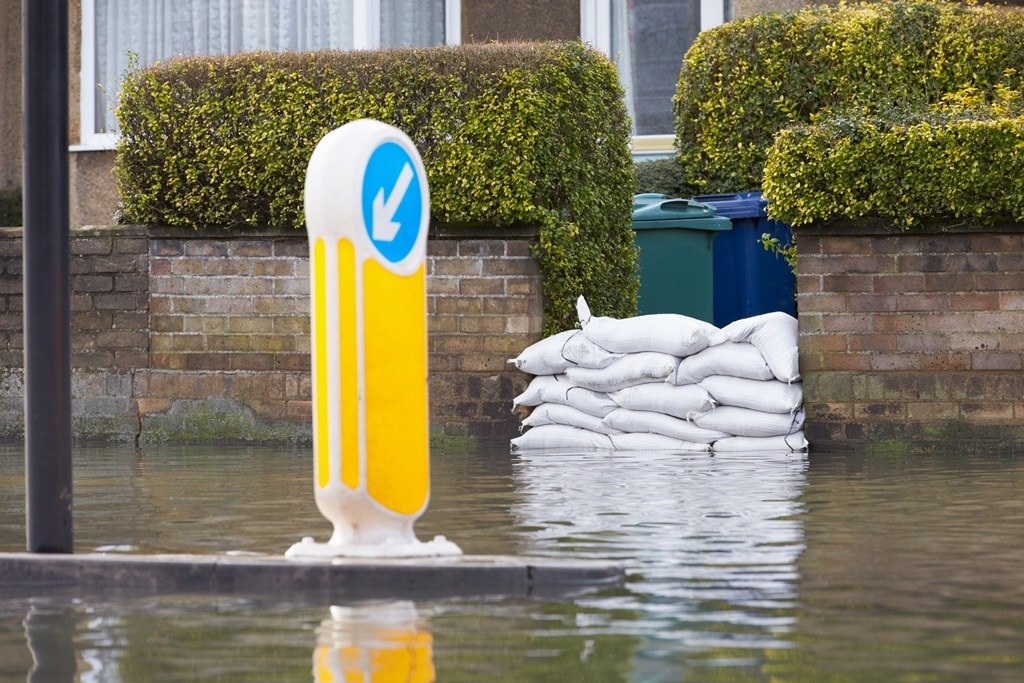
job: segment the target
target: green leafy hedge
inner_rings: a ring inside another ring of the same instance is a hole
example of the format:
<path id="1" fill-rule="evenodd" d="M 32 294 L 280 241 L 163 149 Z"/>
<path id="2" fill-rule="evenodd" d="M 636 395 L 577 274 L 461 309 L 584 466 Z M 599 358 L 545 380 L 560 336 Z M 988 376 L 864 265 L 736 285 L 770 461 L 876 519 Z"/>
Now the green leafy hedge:
<path id="1" fill-rule="evenodd" d="M 896 110 L 871 114 L 857 111 L 829 117 L 814 125 L 795 127 L 781 132 L 769 153 L 765 170 L 764 191 L 770 197 L 772 216 L 793 225 L 829 220 L 880 217 L 908 227 L 926 218 L 957 218 L 984 224 L 999 219 L 1024 220 L 1024 100 L 1019 91 L 997 86 L 990 97 L 974 88 L 947 97 L 943 102 L 926 108 Z"/>
<path id="2" fill-rule="evenodd" d="M 797 12 L 753 16 L 701 33 L 685 57 L 674 102 L 676 117 L 677 152 L 691 194 L 760 189 L 767 152 L 779 130 L 811 122 L 852 107 L 869 115 L 901 106 L 922 106 L 940 101 L 945 94 L 973 87 L 985 92 L 1001 81 L 1009 88 L 1020 88 L 1022 72 L 1003 77 L 1007 67 L 1024 68 L 1024 15 L 1016 8 L 975 7 L 918 0 L 898 0 L 894 2 L 809 7 Z"/>
<path id="3" fill-rule="evenodd" d="M 682 197 L 691 195 L 687 191 L 686 184 L 682 174 L 682 170 L 677 159 L 673 158 L 642 161 L 635 163 L 635 171 L 638 194 L 651 193 Z"/>
<path id="4" fill-rule="evenodd" d="M 354 119 L 373 118 L 400 127 L 416 144 L 427 168 L 433 221 L 449 224 L 539 224 L 540 238 L 536 253 L 545 282 L 547 332 L 567 328 L 575 322 L 574 300 L 583 293 L 599 314 L 622 317 L 636 314 L 636 253 L 630 228 L 634 173 L 629 148 L 630 126 L 614 66 L 602 55 L 577 42 L 471 46 L 352 52 L 252 53 L 223 57 L 175 59 L 128 75 L 117 111 L 121 136 L 117 151 L 116 171 L 124 221 L 197 227 L 303 226 L 302 189 L 307 163 L 317 142 L 328 132 Z"/>

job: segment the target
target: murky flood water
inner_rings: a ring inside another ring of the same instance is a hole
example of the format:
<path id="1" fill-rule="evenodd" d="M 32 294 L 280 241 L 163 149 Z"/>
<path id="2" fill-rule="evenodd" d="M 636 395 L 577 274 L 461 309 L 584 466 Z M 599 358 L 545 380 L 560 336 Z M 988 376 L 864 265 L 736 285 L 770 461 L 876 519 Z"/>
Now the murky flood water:
<path id="1" fill-rule="evenodd" d="M 135 596 L 56 589 L 24 591 L 0 587 L 0 681 L 317 681 L 368 680 L 453 681 L 1024 681 L 1024 457 L 1002 456 L 717 455 L 690 454 L 510 455 L 501 447 L 473 453 L 433 453 L 431 506 L 415 528 L 422 539 L 443 533 L 471 554 L 522 554 L 614 560 L 629 568 L 627 585 L 566 599 L 473 599 L 381 602 L 331 605 L 263 597 L 191 595 Z M 312 503 L 312 462 L 307 451 L 212 447 L 148 447 L 144 450 L 78 448 L 75 455 L 75 535 L 77 552 L 281 552 L 306 534 L 326 541 L 330 528 Z M 24 549 L 24 472 L 21 446 L 0 447 L 0 551 Z"/>

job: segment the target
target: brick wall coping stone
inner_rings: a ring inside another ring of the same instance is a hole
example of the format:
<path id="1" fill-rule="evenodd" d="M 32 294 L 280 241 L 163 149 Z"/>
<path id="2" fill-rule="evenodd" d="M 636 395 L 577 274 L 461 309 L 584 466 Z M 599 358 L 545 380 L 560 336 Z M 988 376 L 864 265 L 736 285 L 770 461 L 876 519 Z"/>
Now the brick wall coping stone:
<path id="1" fill-rule="evenodd" d="M 431 223 L 428 232 L 428 238 L 433 239 L 536 239 L 540 232 L 540 226 L 533 224 L 500 225 L 488 224 L 447 224 Z"/>
<path id="2" fill-rule="evenodd" d="M 304 229 L 272 227 L 218 228 L 205 229 L 201 231 L 179 226 L 124 224 L 120 225 L 86 226 L 72 229 L 72 233 L 111 233 L 156 238 L 193 239 L 238 239 L 307 237 Z M 499 225 L 478 223 L 466 224 L 452 224 L 431 222 L 428 229 L 428 238 L 449 240 L 468 239 L 536 239 L 539 235 L 541 226 L 534 224 Z M 17 236 L 21 234 L 22 228 L 0 228 L 0 236 Z"/>
<path id="3" fill-rule="evenodd" d="M 160 225 L 125 224 L 74 226 L 69 232 L 76 236 L 95 234 L 103 235 L 107 234 L 156 238 L 187 239 L 237 239 L 306 237 L 305 230 L 273 227 L 217 228 L 200 231 L 184 227 Z M 499 225 L 489 224 L 444 224 L 431 222 L 428 229 L 428 238 L 446 240 L 471 239 L 536 239 L 539 235 L 541 226 L 533 224 Z M 16 238 L 22 235 L 23 227 L 0 227 L 0 238 Z"/>
<path id="4" fill-rule="evenodd" d="M 818 222 L 793 228 L 794 233 L 817 236 L 873 235 L 912 236 L 930 234 L 973 234 L 996 233 L 1024 233 L 1024 223 L 1006 220 L 1001 220 L 990 223 L 983 223 L 968 219 L 928 219 L 908 228 L 889 219 L 877 218 L 865 218 L 856 220 L 839 220 Z"/>

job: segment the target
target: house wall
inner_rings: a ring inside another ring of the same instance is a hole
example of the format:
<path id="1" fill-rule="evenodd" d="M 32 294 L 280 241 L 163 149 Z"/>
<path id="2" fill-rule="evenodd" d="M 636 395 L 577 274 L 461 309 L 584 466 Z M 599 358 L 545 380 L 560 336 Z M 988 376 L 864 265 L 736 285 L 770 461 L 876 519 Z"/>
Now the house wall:
<path id="1" fill-rule="evenodd" d="M 483 43 L 493 41 L 565 40 L 578 39 L 580 32 L 580 0 L 462 0 L 462 38 L 465 43 Z"/>
<path id="2" fill-rule="evenodd" d="M 771 12 L 796 11 L 810 4 L 827 5 L 836 5 L 839 0 L 823 0 L 819 2 L 807 2 L 803 0 L 733 0 L 733 16 L 737 19 L 748 17 L 753 15 Z"/>
<path id="3" fill-rule="evenodd" d="M 908 232 L 879 225 L 853 225 L 801 227 L 795 231 L 799 250 L 798 300 L 801 368 L 807 412 L 806 436 L 815 450 L 859 448 L 909 450 L 965 445 L 973 447 L 1024 443 L 1024 225 L 1007 225 L 981 230 L 952 225 L 934 225 Z"/>
<path id="4" fill-rule="evenodd" d="M 21 0 L 0 0 L 0 16 L 5 17 L 0 23 L 0 139 L 3 143 L 0 147 L 0 191 L 10 191 L 21 187 L 22 164 L 21 95 L 22 68 L 21 49 Z"/>
<path id="5" fill-rule="evenodd" d="M 311 402 L 309 335 L 308 244 L 304 233 L 274 231 L 214 236 L 169 229 L 115 226 L 71 232 L 71 298 L 73 430 L 77 438 L 126 441 L 209 440 L 309 441 Z M 428 303 L 431 436 L 511 439 L 519 426 L 510 406 L 529 378 L 505 362 L 540 337 L 543 315 L 540 276 L 529 250 L 536 236 L 530 229 L 515 237 L 481 234 L 458 238 L 435 228 L 428 245 Z M 0 437 L 18 438 L 23 428 L 21 230 L 0 230 Z"/>

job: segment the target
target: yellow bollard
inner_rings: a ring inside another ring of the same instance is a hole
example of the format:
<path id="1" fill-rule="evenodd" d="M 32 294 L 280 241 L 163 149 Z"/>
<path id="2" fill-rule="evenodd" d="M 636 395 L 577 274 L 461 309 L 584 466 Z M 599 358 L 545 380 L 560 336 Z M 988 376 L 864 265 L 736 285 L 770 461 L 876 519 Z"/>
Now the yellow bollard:
<path id="1" fill-rule="evenodd" d="M 310 247 L 312 367 L 315 503 L 335 528 L 329 543 L 320 544 L 307 537 L 286 552 L 286 556 L 414 556 L 462 554 L 458 547 L 439 536 L 429 543 L 418 542 L 411 526 L 426 508 L 429 498 L 429 445 L 427 397 L 426 256 L 429 198 L 425 168 L 412 142 L 402 131 L 378 121 L 357 120 L 332 131 L 319 142 L 310 160 L 305 185 L 305 214 Z"/>

